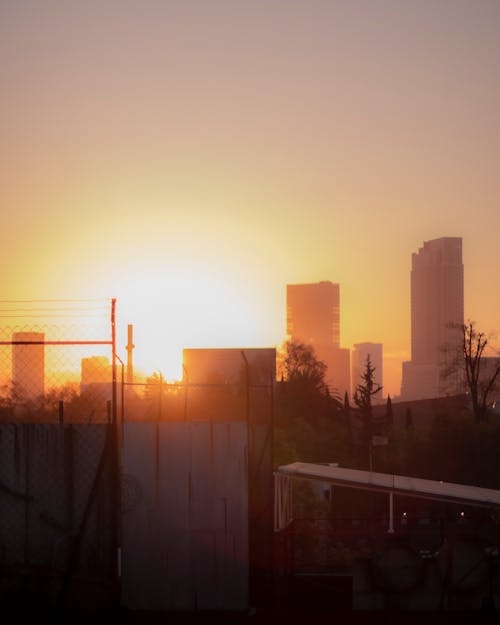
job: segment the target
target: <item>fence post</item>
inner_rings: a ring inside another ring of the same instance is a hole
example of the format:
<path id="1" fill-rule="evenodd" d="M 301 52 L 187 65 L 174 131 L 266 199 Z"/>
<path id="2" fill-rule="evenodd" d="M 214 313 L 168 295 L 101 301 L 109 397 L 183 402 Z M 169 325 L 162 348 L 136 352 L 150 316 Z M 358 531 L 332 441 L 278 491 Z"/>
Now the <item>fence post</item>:
<path id="1" fill-rule="evenodd" d="M 119 446 L 121 439 L 119 432 L 121 425 L 118 421 L 117 406 L 117 370 L 116 335 L 116 298 L 111 299 L 111 330 L 112 352 L 112 403 L 111 407 L 112 411 L 111 431 L 111 447 L 110 451 L 111 469 L 111 480 L 110 478 L 112 506 L 111 518 L 114 535 L 111 546 L 111 554 L 112 558 L 111 562 L 114 562 L 114 577 L 116 593 L 115 597 L 116 605 L 119 605 L 120 595 L 121 563 L 121 518 L 120 514 L 121 502 L 121 467 Z"/>
<path id="2" fill-rule="evenodd" d="M 251 435 L 250 410 L 250 386 L 249 363 L 244 350 L 241 350 L 241 355 L 244 362 L 245 372 L 245 413 L 247 440 L 246 450 L 247 460 L 247 487 L 248 515 L 248 536 L 247 538 L 248 560 L 247 564 L 248 568 L 248 600 L 250 611 L 255 605 L 255 581 L 256 573 L 254 561 L 254 542 L 253 538 L 254 530 L 253 523 L 254 507 L 253 484 L 253 479 L 251 463 Z"/>
<path id="3" fill-rule="evenodd" d="M 184 421 L 187 421 L 188 397 L 188 389 L 189 379 L 187 370 L 184 364 L 183 366 L 184 388 L 185 392 L 184 399 Z"/>

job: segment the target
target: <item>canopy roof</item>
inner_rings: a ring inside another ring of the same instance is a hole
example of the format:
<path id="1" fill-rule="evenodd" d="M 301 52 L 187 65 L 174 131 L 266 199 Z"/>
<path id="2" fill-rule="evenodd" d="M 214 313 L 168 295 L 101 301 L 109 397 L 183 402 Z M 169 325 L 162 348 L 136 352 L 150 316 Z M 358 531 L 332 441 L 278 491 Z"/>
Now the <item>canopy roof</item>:
<path id="1" fill-rule="evenodd" d="M 483 507 L 500 507 L 500 491 L 474 486 L 437 481 L 405 476 L 388 474 L 344 468 L 325 464 L 317 464 L 298 462 L 278 467 L 277 474 L 323 481 L 342 486 L 370 491 L 383 492 L 401 495 Z"/>

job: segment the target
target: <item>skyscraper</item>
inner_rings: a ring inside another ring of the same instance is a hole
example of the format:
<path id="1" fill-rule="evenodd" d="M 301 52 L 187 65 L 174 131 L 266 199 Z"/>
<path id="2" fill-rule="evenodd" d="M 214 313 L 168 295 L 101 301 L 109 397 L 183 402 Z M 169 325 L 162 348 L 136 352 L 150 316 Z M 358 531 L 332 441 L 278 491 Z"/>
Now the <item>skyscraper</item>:
<path id="1" fill-rule="evenodd" d="M 12 379 L 14 391 L 19 398 L 23 400 L 34 400 L 44 396 L 45 356 L 44 333 L 36 332 L 15 332 L 12 336 Z"/>
<path id="2" fill-rule="evenodd" d="M 352 391 L 355 391 L 357 385 L 362 383 L 362 377 L 366 368 L 367 357 L 370 357 L 371 366 L 375 368 L 374 375 L 374 382 L 376 386 L 383 386 L 383 345 L 380 343 L 374 343 L 366 342 L 364 343 L 358 343 L 353 345 L 352 358 Z M 381 403 L 383 400 L 383 390 L 374 396 L 373 403 Z"/>
<path id="3" fill-rule="evenodd" d="M 350 393 L 350 351 L 340 347 L 340 308 L 339 285 L 328 281 L 315 283 L 287 285 L 287 333 L 290 339 L 314 346 L 317 357 L 327 365 L 326 381 L 332 392 L 336 392 L 342 397 L 346 391 Z"/>
<path id="4" fill-rule="evenodd" d="M 287 334 L 294 339 L 316 346 L 322 345 L 339 347 L 340 340 L 339 285 L 328 281 L 323 281 L 318 283 L 287 285 Z"/>
<path id="5" fill-rule="evenodd" d="M 455 354 L 461 335 L 460 330 L 453 326 L 464 324 L 464 285 L 462 255 L 462 239 L 458 237 L 445 237 L 426 242 L 412 257 L 411 284 L 411 361 L 404 362 L 401 394 L 403 399 L 420 399 L 438 396 L 445 393 L 440 384 L 440 373 L 447 358 Z"/>

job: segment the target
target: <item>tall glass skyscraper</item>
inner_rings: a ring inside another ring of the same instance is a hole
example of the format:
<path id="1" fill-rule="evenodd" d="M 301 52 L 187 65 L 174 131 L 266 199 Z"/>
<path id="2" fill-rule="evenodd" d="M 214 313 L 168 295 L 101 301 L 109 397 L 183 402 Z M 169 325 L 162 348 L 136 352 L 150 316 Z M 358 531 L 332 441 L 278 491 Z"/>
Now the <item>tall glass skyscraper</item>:
<path id="1" fill-rule="evenodd" d="M 441 384 L 440 375 L 448 360 L 455 357 L 461 338 L 461 331 L 456 327 L 464 324 L 464 274 L 462 258 L 462 239 L 458 237 L 445 237 L 426 242 L 412 257 L 411 284 L 411 361 L 403 362 L 403 372 L 401 398 L 407 400 L 437 397 L 447 393 Z"/>

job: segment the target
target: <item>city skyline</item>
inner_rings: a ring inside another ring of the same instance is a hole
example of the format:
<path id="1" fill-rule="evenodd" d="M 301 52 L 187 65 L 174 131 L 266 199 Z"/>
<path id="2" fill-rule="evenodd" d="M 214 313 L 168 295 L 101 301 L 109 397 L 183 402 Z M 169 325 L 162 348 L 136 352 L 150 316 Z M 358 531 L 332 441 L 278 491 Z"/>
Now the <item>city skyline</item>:
<path id="1" fill-rule="evenodd" d="M 475 3 L 458 0 L 424 3 L 394 0 L 302 3 L 273 0 L 253 3 L 177 1 L 168 2 L 53 2 L 49 3 L 0 3 L 2 66 L 0 201 L 4 217 L 4 242 L 0 276 L 3 299 L 26 299 L 118 297 L 119 340 L 126 344 L 126 323 L 135 324 L 135 367 L 179 377 L 182 347 L 279 346 L 285 336 L 285 284 L 330 280 L 341 285 L 342 345 L 370 341 L 384 344 L 384 391 L 399 393 L 402 361 L 410 359 L 410 256 L 421 242 L 447 236 L 464 238 L 465 314 L 487 332 L 500 328 L 500 296 L 491 281 L 500 271 L 498 247 L 500 181 L 496 172 L 500 156 L 500 81 L 494 79 L 500 66 L 500 3 L 488 0 Z"/>

